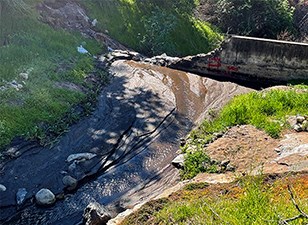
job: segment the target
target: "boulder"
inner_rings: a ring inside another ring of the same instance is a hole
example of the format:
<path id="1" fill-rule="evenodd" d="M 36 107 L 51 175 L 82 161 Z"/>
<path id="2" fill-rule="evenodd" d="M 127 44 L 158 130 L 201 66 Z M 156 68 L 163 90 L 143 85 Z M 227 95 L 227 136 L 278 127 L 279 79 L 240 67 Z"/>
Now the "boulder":
<path id="1" fill-rule="evenodd" d="M 38 205 L 47 206 L 51 205 L 55 203 L 56 199 L 55 195 L 48 189 L 42 189 L 36 193 L 35 198 Z"/>
<path id="2" fill-rule="evenodd" d="M 111 218 L 111 216 L 107 209 L 98 203 L 94 202 L 96 203 L 90 203 L 86 208 L 84 211 L 83 216 L 83 223 L 86 225 L 105 225 Z"/>
<path id="3" fill-rule="evenodd" d="M 0 184 L 0 192 L 5 192 L 6 191 L 6 187 L 4 185 Z"/>
<path id="4" fill-rule="evenodd" d="M 183 168 L 184 166 L 185 154 L 181 154 L 179 155 L 172 161 L 172 165 L 173 165 L 177 168 Z"/>
<path id="5" fill-rule="evenodd" d="M 77 167 L 75 161 L 69 165 L 68 170 L 70 173 L 74 173 Z"/>
<path id="6" fill-rule="evenodd" d="M 27 193 L 28 193 L 26 189 L 24 188 L 19 188 L 16 194 L 16 201 L 18 205 L 22 205 L 24 202 L 26 198 Z"/>
<path id="7" fill-rule="evenodd" d="M 78 182 L 76 179 L 70 176 L 64 176 L 62 180 L 63 184 L 64 184 L 66 189 L 70 191 L 75 190 L 77 186 Z"/>

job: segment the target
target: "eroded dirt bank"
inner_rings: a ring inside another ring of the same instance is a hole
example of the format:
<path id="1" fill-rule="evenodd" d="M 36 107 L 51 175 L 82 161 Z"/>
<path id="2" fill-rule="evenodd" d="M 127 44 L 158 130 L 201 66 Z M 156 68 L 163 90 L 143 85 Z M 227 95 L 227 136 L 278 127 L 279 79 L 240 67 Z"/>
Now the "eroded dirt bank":
<path id="1" fill-rule="evenodd" d="M 61 138 L 58 144 L 51 148 L 44 148 L 32 143 L 21 143 L 10 149 L 10 154 L 15 158 L 1 162 L 1 181 L 7 188 L 6 192 L 2 192 L 0 196 L 1 218 L 2 223 L 11 216 L 16 215 L 11 221 L 4 224 L 73 224 L 80 221 L 83 209 L 90 202 L 96 202 L 106 205 L 114 204 L 121 208 L 128 208 L 145 199 L 151 195 L 155 196 L 162 190 L 175 184 L 178 179 L 178 172 L 169 165 L 179 147 L 179 139 L 185 136 L 206 114 L 209 109 L 219 108 L 234 96 L 252 90 L 229 82 L 220 82 L 191 74 L 165 68 L 129 61 L 116 61 L 110 66 L 110 71 L 114 76 L 110 85 L 104 89 L 99 98 L 98 107 L 93 114 L 71 127 L 70 131 Z M 55 205 L 48 209 L 37 208 L 32 202 L 34 194 L 42 188 L 48 188 L 58 195 L 59 199 Z M 62 180 L 65 175 L 70 175 L 79 181 L 79 188 L 75 193 L 62 195 L 64 188 Z M 96 156 L 89 160 L 81 160 L 67 161 L 68 156 L 77 153 L 92 153 Z M 19 188 L 26 188 L 27 192 L 25 205 L 17 207 L 16 202 L 16 194 Z M 146 186 L 146 191 L 139 191 Z"/>

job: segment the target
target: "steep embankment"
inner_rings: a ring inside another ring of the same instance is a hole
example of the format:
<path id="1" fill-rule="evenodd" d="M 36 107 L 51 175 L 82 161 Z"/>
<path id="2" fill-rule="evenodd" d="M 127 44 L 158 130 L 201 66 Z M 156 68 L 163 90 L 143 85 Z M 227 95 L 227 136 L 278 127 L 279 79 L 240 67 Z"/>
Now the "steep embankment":
<path id="1" fill-rule="evenodd" d="M 252 92 L 235 98 L 219 112 L 209 111 L 212 119 L 204 121 L 201 126 L 190 134 L 182 151 L 186 155 L 180 155 L 173 163 L 182 169 L 182 178 L 191 178 L 199 173 L 196 177 L 189 181 L 184 181 L 165 191 L 153 202 L 149 203 L 139 209 L 141 205 L 126 211 L 110 222 L 112 224 L 121 222 L 124 217 L 137 210 L 139 210 L 125 220 L 123 224 L 150 224 L 155 223 L 170 224 L 186 224 L 192 221 L 197 224 L 203 222 L 220 224 L 222 219 L 226 223 L 243 224 L 251 219 L 246 214 L 254 214 L 253 220 L 261 224 L 276 224 L 288 218 L 293 218 L 297 213 L 292 202 L 286 196 L 288 192 L 287 185 L 292 185 L 300 196 L 300 208 L 307 212 L 307 201 L 306 180 L 308 169 L 308 149 L 307 116 L 288 116 L 298 113 L 307 114 L 307 89 L 297 89 L 293 87 L 280 86 L 271 88 L 260 92 Z M 277 178 L 277 183 L 285 184 L 279 191 L 280 195 L 275 195 L 276 189 L 276 184 L 270 183 L 263 184 L 263 178 L 250 178 L 246 175 L 254 176 L 264 174 L 265 180 Z M 286 221 L 289 222 L 294 220 L 294 224 L 300 224 L 308 219 L 304 214 L 297 218 Z M 229 191 L 233 187 L 241 189 L 240 193 L 228 196 Z M 213 190 L 222 188 L 227 188 L 217 197 Z M 239 124 L 252 124 L 267 131 L 267 133 L 251 125 L 237 125 Z M 271 221 L 262 223 L 262 219 L 272 217 Z M 220 183 L 228 183 L 228 185 L 208 185 Z M 288 130 L 290 126 L 296 130 Z M 280 137 L 280 130 L 284 131 Z M 303 175 L 296 175 L 296 173 L 303 173 Z M 186 183 L 190 184 L 185 188 Z"/>
<path id="2" fill-rule="evenodd" d="M 91 17 L 97 19 L 97 28 L 110 34 L 115 39 L 137 51 L 147 55 L 156 55 L 164 53 L 176 56 L 190 55 L 205 52 L 209 52 L 217 46 L 223 37 L 215 27 L 208 23 L 201 21 L 193 16 L 193 11 L 197 4 L 197 1 L 186 0 L 178 1 L 168 0 L 160 1 L 154 0 L 140 1 L 122 0 L 106 1 L 94 0 L 92 1 L 79 1 L 88 12 Z"/>

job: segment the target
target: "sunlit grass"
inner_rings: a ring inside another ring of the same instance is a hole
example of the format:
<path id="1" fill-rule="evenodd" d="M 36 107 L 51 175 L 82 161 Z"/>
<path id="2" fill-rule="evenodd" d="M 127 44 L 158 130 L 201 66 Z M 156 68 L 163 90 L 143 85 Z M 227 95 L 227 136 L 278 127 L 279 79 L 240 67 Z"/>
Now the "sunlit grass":
<path id="1" fill-rule="evenodd" d="M 175 194 L 168 199 L 150 202 L 151 208 L 145 206 L 125 220 L 123 224 L 178 224 L 182 225 L 191 224 L 229 224 L 233 225 L 248 224 L 262 225 L 269 224 L 277 224 L 284 219 L 290 218 L 299 214 L 291 200 L 288 192 L 286 188 L 287 184 L 291 184 L 293 192 L 296 193 L 296 200 L 302 210 L 307 212 L 308 208 L 307 189 L 307 183 L 303 182 L 308 176 L 304 176 L 290 181 L 287 179 L 278 180 L 273 183 L 264 183 L 263 177 L 247 177 L 240 180 L 236 184 L 229 184 L 229 187 L 221 188 L 216 184 L 217 190 L 207 185 L 195 185 L 195 188 L 185 189 Z M 306 224 L 308 220 L 302 218 L 287 223 L 295 225 L 296 224 L 302 225 Z"/>
<path id="2" fill-rule="evenodd" d="M 97 0 L 89 1 L 84 1 L 80 0 L 80 3 L 84 5 L 88 10 L 92 18 L 97 18 L 98 22 L 98 27 L 102 30 L 107 30 L 111 36 L 125 45 L 145 54 L 154 55 L 165 53 L 178 56 L 185 55 L 189 55 L 208 52 L 214 49 L 223 38 L 217 30 L 209 24 L 195 19 L 192 15 L 192 11 L 198 2 L 189 0 L 173 1 L 170 0 L 158 1 L 151 0 L 147 1 L 117 0 L 111 1 L 101 1 Z"/>
<path id="3" fill-rule="evenodd" d="M 1 15 L 0 30 L 0 84 L 3 88 L 0 92 L 0 148 L 10 143 L 13 138 L 17 136 L 32 137 L 38 124 L 45 123 L 51 124 L 63 117 L 75 104 L 85 100 L 87 93 L 57 86 L 57 82 L 70 82 L 80 86 L 84 85 L 84 79 L 93 69 L 94 61 L 92 57 L 86 55 L 82 55 L 77 52 L 76 47 L 82 43 L 92 54 L 96 54 L 101 51 L 100 45 L 94 41 L 84 38 L 79 34 L 70 33 L 63 30 L 55 30 L 37 20 L 37 15 L 35 11 L 35 5 L 39 0 L 27 0 L 21 6 L 27 9 L 21 8 L 19 2 L 3 2 L 5 10 Z M 9 85 L 12 80 L 23 86 L 17 90 Z M 21 73 L 29 74 L 27 79 L 21 76 Z"/>

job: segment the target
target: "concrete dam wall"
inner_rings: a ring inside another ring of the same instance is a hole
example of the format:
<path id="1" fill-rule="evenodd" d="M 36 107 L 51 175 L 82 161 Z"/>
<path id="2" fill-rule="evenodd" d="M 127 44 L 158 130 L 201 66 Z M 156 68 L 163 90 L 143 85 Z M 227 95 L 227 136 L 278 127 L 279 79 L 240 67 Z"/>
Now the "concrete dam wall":
<path id="1" fill-rule="evenodd" d="M 194 56 L 190 56 L 183 58 L 179 58 L 176 60 L 166 60 L 169 67 L 195 73 L 202 75 L 209 75 L 221 77 L 226 77 L 232 79 L 249 80 L 253 79 L 262 81 L 265 80 L 270 80 L 276 83 L 298 81 L 296 82 L 308 81 L 308 44 L 293 42 L 281 41 L 266 39 L 237 36 L 233 36 L 224 42 L 221 47 L 207 54 L 201 54 Z"/>

